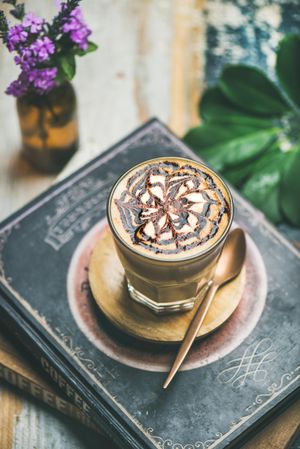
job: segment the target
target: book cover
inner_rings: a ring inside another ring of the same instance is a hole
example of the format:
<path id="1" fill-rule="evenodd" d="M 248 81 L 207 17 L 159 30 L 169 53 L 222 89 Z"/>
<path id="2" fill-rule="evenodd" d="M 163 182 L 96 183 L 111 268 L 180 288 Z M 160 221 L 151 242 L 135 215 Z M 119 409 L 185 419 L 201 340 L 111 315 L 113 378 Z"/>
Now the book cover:
<path id="1" fill-rule="evenodd" d="M 40 401 L 96 431 L 99 432 L 99 428 L 76 406 L 61 395 L 61 391 L 54 387 L 52 383 L 49 379 L 45 379 L 33 364 L 29 361 L 27 356 L 22 349 L 13 342 L 5 335 L 0 330 L 0 379 L 2 379 Z"/>
<path id="2" fill-rule="evenodd" d="M 300 383 L 299 346 L 299 317 L 300 255 L 261 215 L 234 191 L 235 211 L 235 222 L 248 232 L 248 248 L 246 268 L 246 287 L 239 307 L 225 325 L 206 339 L 195 344 L 181 371 L 167 391 L 162 391 L 162 383 L 176 353 L 176 348 L 142 344 L 113 329 L 96 307 L 90 292 L 87 280 L 87 266 L 94 243 L 105 225 L 105 209 L 108 192 L 119 175 L 133 165 L 149 158 L 161 156 L 183 156 L 197 159 L 196 155 L 155 118 L 62 182 L 53 187 L 2 223 L 0 231 L 1 318 L 39 360 L 46 373 L 63 388 L 71 400 L 96 422 L 123 447 L 150 448 L 221 448 L 237 443 L 269 416 L 294 397 Z"/>
<path id="3" fill-rule="evenodd" d="M 70 402 L 65 400 L 60 389 L 53 387 L 53 382 L 43 376 L 35 363 L 28 359 L 28 353 L 23 351 L 18 342 L 12 342 L 9 338 L 7 331 L 5 335 L 0 333 L 0 378 L 23 391 L 31 395 L 36 399 L 54 408 L 97 432 L 99 436 L 98 444 L 105 444 L 104 448 L 113 446 L 101 436 L 101 429 L 97 426 L 82 412 Z M 243 449 L 265 449 L 276 448 L 281 449 L 288 448 L 298 433 L 300 418 L 300 400 L 298 399 L 260 431 L 253 436 L 243 447 Z"/>

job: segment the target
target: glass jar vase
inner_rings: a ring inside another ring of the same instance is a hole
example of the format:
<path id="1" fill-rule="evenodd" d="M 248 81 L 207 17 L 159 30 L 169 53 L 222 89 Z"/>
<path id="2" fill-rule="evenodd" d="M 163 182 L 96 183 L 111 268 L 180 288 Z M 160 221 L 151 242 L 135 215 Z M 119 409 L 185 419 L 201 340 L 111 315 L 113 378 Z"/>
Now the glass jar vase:
<path id="1" fill-rule="evenodd" d="M 73 87 L 70 82 L 65 82 L 43 95 L 31 94 L 25 95 L 17 99 L 17 108 L 22 138 L 22 149 L 25 156 L 35 168 L 47 173 L 58 173 L 78 149 L 78 132 L 77 109 L 76 95 Z"/>

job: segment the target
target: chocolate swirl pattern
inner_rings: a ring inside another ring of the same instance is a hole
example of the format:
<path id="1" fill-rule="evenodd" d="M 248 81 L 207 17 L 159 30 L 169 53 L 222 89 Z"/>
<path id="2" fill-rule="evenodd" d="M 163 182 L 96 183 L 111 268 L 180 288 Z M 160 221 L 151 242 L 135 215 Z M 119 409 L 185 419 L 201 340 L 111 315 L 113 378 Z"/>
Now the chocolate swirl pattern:
<path id="1" fill-rule="evenodd" d="M 124 230 L 129 233 L 132 243 L 143 247 L 157 254 L 175 254 L 183 252 L 201 245 L 216 235 L 221 220 L 224 215 L 228 215 L 229 209 L 226 199 L 209 174 L 189 164 L 181 165 L 173 161 L 163 161 L 150 164 L 134 173 L 127 181 L 126 187 L 114 201 L 119 211 Z"/>

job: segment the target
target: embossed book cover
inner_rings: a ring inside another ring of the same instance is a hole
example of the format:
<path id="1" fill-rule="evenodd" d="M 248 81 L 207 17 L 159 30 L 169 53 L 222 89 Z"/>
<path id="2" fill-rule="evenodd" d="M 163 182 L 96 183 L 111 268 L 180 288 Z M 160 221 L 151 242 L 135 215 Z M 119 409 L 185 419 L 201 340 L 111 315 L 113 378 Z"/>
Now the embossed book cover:
<path id="1" fill-rule="evenodd" d="M 238 444 L 269 416 L 294 397 L 300 382 L 299 325 L 300 255 L 263 217 L 234 191 L 235 222 L 247 232 L 247 252 L 245 276 L 241 300 L 236 310 L 223 326 L 207 337 L 195 343 L 178 375 L 166 391 L 161 388 L 176 353 L 176 346 L 142 343 L 114 328 L 99 310 L 91 294 L 88 279 L 88 267 L 90 256 L 95 244 L 107 229 L 105 205 L 111 185 L 126 169 L 144 160 L 160 156 L 182 156 L 197 159 L 196 155 L 155 118 L 59 184 L 53 187 L 1 224 L 0 233 L 1 319 L 37 359 L 45 371 L 87 415 L 91 417 L 123 447 L 188 449 L 221 448 Z M 103 284 L 114 281 L 114 266 L 106 263 L 107 254 L 103 250 Z"/>

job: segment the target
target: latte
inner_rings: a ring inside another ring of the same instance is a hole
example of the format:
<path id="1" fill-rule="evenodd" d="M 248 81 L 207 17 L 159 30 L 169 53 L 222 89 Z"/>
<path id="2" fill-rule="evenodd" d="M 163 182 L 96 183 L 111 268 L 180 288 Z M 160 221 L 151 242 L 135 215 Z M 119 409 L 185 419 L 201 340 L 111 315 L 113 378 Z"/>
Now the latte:
<path id="1" fill-rule="evenodd" d="M 135 252 L 156 259 L 180 260 L 199 255 L 207 251 L 219 240 L 230 225 L 232 212 L 231 198 L 227 188 L 219 177 L 211 170 L 203 164 L 186 159 L 174 158 L 161 158 L 148 161 L 133 168 L 120 178 L 112 191 L 108 207 L 108 213 L 114 231 L 121 240 Z"/>

